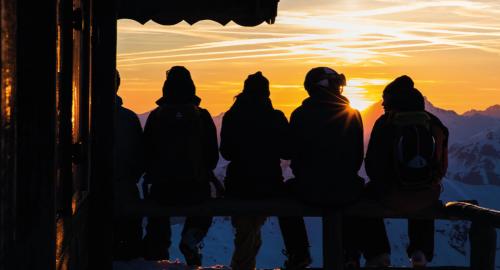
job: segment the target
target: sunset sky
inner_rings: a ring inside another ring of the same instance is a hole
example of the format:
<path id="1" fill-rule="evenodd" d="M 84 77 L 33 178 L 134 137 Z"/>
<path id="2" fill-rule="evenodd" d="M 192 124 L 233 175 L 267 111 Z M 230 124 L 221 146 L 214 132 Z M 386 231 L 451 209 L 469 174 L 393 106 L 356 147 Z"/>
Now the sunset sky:
<path id="1" fill-rule="evenodd" d="M 233 101 L 233 97 L 241 91 L 244 80 L 248 74 L 261 70 L 271 83 L 271 97 L 276 108 L 283 110 L 288 115 L 307 96 L 302 86 L 306 71 L 317 66 L 328 66 L 346 75 L 349 83 L 344 92 L 351 100 L 352 106 L 361 109 L 380 99 L 383 88 L 391 79 L 403 74 L 411 75 L 417 86 L 437 107 L 463 112 L 472 108 L 483 109 L 491 105 L 500 103 L 500 1 L 457 1 L 341 0 L 281 0 L 275 25 L 264 24 L 250 28 L 239 26 L 233 23 L 223 26 L 213 21 L 203 21 L 191 26 L 184 22 L 173 26 L 163 26 L 152 22 L 142 25 L 134 21 L 122 20 L 118 21 L 118 51 L 117 64 L 122 80 L 120 92 L 126 106 L 140 114 L 155 108 L 155 100 L 159 98 L 166 70 L 173 65 L 184 65 L 190 70 L 196 85 L 198 94 L 203 100 L 201 105 L 215 115 L 227 110 Z"/>

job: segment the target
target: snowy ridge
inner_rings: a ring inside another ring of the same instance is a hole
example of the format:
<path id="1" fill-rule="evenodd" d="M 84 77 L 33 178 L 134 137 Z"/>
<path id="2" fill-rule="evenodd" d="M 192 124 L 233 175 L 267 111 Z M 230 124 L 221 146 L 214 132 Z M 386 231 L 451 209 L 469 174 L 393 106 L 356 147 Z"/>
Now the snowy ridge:
<path id="1" fill-rule="evenodd" d="M 457 143 L 450 146 L 449 151 L 449 161 L 448 178 L 469 184 L 478 185 L 483 185 L 488 184 L 500 186 L 500 126 L 495 129 L 482 132 L 470 138 L 469 142 L 463 143 Z"/>

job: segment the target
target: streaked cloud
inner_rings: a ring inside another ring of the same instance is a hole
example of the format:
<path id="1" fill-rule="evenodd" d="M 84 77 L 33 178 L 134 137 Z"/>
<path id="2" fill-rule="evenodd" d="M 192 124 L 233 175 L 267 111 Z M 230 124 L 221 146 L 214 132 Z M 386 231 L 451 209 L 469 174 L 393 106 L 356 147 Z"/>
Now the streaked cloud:
<path id="1" fill-rule="evenodd" d="M 220 72 L 250 72 L 263 69 L 281 81 L 270 81 L 275 89 L 289 89 L 298 97 L 302 97 L 300 82 L 302 78 L 292 79 L 283 74 L 295 71 L 303 76 L 304 70 L 316 65 L 327 65 L 357 72 L 346 90 L 355 99 L 364 99 L 364 104 L 372 102 L 388 79 L 387 74 L 397 74 L 397 68 L 406 65 L 409 70 L 404 72 L 427 74 L 431 77 L 434 73 L 425 71 L 424 66 L 434 67 L 438 57 L 442 66 L 449 62 L 446 77 L 450 83 L 435 83 L 436 87 L 452 87 L 452 81 L 459 81 L 452 76 L 463 77 L 466 70 L 479 73 L 469 75 L 483 81 L 480 71 L 469 66 L 456 66 L 467 61 L 475 63 L 474 56 L 479 55 L 491 68 L 500 67 L 500 1 L 425 1 L 381 0 L 377 1 L 321 0 L 289 0 L 282 1 L 275 25 L 262 25 L 252 28 L 241 27 L 231 23 L 224 27 L 212 22 L 201 22 L 191 26 L 185 23 L 167 27 L 151 23 L 144 26 L 132 21 L 120 21 L 118 26 L 119 36 L 117 62 L 120 69 L 129 74 L 138 74 L 142 72 L 168 68 L 173 65 L 186 65 L 211 74 L 200 75 L 200 83 L 210 89 L 220 87 L 232 95 L 237 90 L 230 90 L 230 85 L 207 81 L 211 77 L 221 79 L 212 71 L 215 67 Z M 147 82 L 131 82 L 129 86 L 147 85 Z M 245 74 L 229 75 L 241 81 Z M 293 104 L 288 98 L 282 98 L 282 104 Z M 161 75 L 150 79 L 161 80 Z M 162 83 L 155 81 L 155 86 Z M 377 77 L 376 73 L 383 74 Z"/>

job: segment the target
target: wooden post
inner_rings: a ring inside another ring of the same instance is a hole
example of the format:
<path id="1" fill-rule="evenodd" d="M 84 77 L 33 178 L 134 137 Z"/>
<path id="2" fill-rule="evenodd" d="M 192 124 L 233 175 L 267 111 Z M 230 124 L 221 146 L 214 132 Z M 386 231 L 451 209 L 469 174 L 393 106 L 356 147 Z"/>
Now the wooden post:
<path id="1" fill-rule="evenodd" d="M 89 222 L 88 229 L 89 239 L 88 243 L 89 251 L 89 269 L 112 269 L 112 242 L 113 232 L 112 228 L 113 212 L 113 145 L 115 85 L 116 53 L 117 25 L 115 5 L 115 0 L 92 0 L 91 5 L 92 29 L 92 50 L 91 67 L 92 73 L 91 106 L 91 135 L 92 139 L 91 148 L 91 174 L 89 188 Z"/>
<path id="2" fill-rule="evenodd" d="M 0 0 L 0 99 L 0 270 L 16 269 L 17 262 L 15 258 L 16 236 L 16 211 L 15 207 L 16 193 L 16 147 L 17 143 L 15 106 L 17 102 L 16 97 L 16 33 L 16 17 L 17 13 L 15 0 Z"/>
<path id="3" fill-rule="evenodd" d="M 56 234 L 55 211 L 56 147 L 56 46 L 57 31 L 56 8 L 56 0 L 33 1 L 23 0 L 17 0 L 17 88 L 15 108 L 14 112 L 17 118 L 16 167 L 16 192 L 15 196 L 16 226 L 15 264 L 15 269 L 34 269 L 47 270 L 55 268 L 55 244 Z"/>
<path id="4" fill-rule="evenodd" d="M 496 231 L 494 227 L 490 224 L 484 221 L 477 220 L 479 221 L 473 221 L 471 227 L 469 234 L 470 236 L 471 252 L 471 256 L 470 261 L 472 270 L 495 270 L 496 241 Z"/>
<path id="5" fill-rule="evenodd" d="M 325 210 L 322 223 L 323 229 L 323 269 L 328 270 L 343 270 L 343 256 L 342 233 L 342 212 L 338 210 L 332 211 Z"/>

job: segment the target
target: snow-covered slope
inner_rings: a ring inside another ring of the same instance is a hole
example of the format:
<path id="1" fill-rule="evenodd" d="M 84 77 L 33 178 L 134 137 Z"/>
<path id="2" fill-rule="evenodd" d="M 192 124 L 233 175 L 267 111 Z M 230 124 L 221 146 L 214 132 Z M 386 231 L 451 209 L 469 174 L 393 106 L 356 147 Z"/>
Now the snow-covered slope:
<path id="1" fill-rule="evenodd" d="M 454 180 L 476 185 L 491 184 L 500 186 L 500 125 L 495 129 L 487 130 L 471 137 L 469 141 L 460 143 L 455 143 L 449 147 L 449 162 L 448 177 Z"/>

